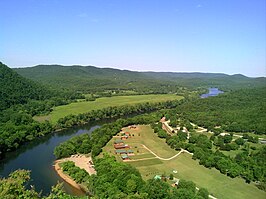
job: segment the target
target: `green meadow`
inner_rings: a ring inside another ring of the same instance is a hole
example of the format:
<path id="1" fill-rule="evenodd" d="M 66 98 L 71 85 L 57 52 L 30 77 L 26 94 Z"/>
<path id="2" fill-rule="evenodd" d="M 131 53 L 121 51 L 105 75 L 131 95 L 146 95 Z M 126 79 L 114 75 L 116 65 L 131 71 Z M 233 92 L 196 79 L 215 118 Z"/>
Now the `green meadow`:
<path id="1" fill-rule="evenodd" d="M 158 95 L 143 95 L 123 96 L 105 97 L 96 99 L 95 101 L 81 101 L 73 103 L 66 105 L 55 107 L 52 112 L 48 115 L 44 116 L 37 116 L 33 118 L 38 121 L 42 121 L 47 120 L 53 123 L 56 123 L 59 119 L 71 114 L 78 115 L 76 114 L 85 113 L 94 110 L 96 110 L 112 106 L 130 105 L 135 104 L 149 102 L 151 103 L 156 102 L 161 102 L 171 100 L 178 100 L 183 98 L 182 96 L 178 96 L 174 94 L 162 94 Z"/>
<path id="2" fill-rule="evenodd" d="M 132 161 L 127 161 L 126 163 L 130 164 L 138 169 L 145 180 L 152 178 L 157 174 L 163 174 L 168 176 L 172 173 L 176 178 L 194 181 L 197 187 L 202 187 L 207 188 L 212 195 L 220 199 L 251 199 L 249 198 L 264 199 L 266 196 L 266 192 L 259 190 L 253 183 L 247 184 L 242 178 L 231 178 L 221 173 L 217 170 L 213 168 L 211 169 L 206 168 L 198 163 L 198 161 L 192 159 L 191 155 L 186 153 L 182 153 L 177 157 L 170 160 L 162 160 L 158 159 L 146 149 L 142 147 L 142 143 L 157 155 L 163 158 L 169 158 L 180 152 L 170 148 L 165 142 L 165 139 L 160 139 L 148 125 L 138 125 L 136 129 L 123 128 L 122 131 L 131 133 L 131 137 L 124 141 L 127 144 L 133 149 L 135 156 L 130 157 Z M 113 138 L 103 149 L 104 152 L 110 153 L 115 156 L 118 161 L 122 161 L 119 155 L 114 154 L 113 140 L 121 138 L 118 136 Z M 177 170 L 177 173 L 172 172 Z"/>

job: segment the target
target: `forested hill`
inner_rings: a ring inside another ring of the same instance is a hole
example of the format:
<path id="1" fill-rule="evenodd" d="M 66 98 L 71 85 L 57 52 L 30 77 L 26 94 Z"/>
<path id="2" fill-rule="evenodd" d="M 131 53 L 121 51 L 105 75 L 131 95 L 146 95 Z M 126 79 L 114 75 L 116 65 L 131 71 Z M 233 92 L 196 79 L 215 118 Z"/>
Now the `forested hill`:
<path id="1" fill-rule="evenodd" d="M 7 67 L 7 66 L 0 62 L 0 111 L 8 108 L 16 104 L 22 104 L 27 103 L 29 99 L 40 100 L 46 99 L 50 97 L 51 93 L 40 85 L 38 85 L 32 81 L 25 78 L 18 74 L 13 70 Z"/>
<path id="2" fill-rule="evenodd" d="M 176 92 L 178 87 L 185 87 L 189 88 L 202 87 L 207 88 L 212 86 L 227 90 L 236 89 L 246 87 L 256 87 L 266 84 L 266 78 L 249 78 L 242 75 L 229 75 L 218 73 L 183 73 L 161 72 L 138 72 L 125 70 L 121 70 L 109 68 L 99 68 L 92 66 L 72 66 L 50 65 L 37 65 L 39 66 L 24 68 L 16 68 L 14 70 L 23 76 L 49 85 L 64 88 L 68 88 L 77 91 L 84 91 L 115 90 L 120 89 L 135 90 L 139 92 L 151 92 L 155 93 L 160 92 Z"/>
<path id="3" fill-rule="evenodd" d="M 23 76 L 31 79 L 37 81 L 54 86 L 64 88 L 68 88 L 72 90 L 79 91 L 86 91 L 93 92 L 107 90 L 118 90 L 116 89 L 134 90 L 146 92 L 150 90 L 157 91 L 155 90 L 162 91 L 164 88 L 175 85 L 172 81 L 164 80 L 158 80 L 141 73 L 124 70 L 121 70 L 109 68 L 99 68 L 91 66 L 71 66 L 49 65 L 38 65 L 38 66 L 26 68 L 18 68 L 14 70 Z M 172 88 L 173 91 L 176 88 Z"/>

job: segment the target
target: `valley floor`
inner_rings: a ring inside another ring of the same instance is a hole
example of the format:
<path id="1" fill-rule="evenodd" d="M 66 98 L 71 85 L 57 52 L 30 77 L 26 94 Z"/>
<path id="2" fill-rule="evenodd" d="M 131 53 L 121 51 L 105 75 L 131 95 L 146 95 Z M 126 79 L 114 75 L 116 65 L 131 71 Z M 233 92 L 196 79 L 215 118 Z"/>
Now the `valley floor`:
<path id="1" fill-rule="evenodd" d="M 144 125 L 140 125 L 135 128 L 126 127 L 122 129 L 122 132 L 126 132 L 130 133 L 130 137 L 123 142 L 129 145 L 135 155 L 129 156 L 130 160 L 126 160 L 125 162 L 137 168 L 145 180 L 152 178 L 156 175 L 168 175 L 173 174 L 175 178 L 181 179 L 190 180 L 196 183 L 197 187 L 207 188 L 209 190 L 210 194 L 218 198 L 233 199 L 249 199 L 251 198 L 264 199 L 266 195 L 264 191 L 259 190 L 253 183 L 249 184 L 245 183 L 243 179 L 239 178 L 231 178 L 222 174 L 217 169 L 208 169 L 198 163 L 198 161 L 192 159 L 191 153 L 183 153 L 170 148 L 165 142 L 165 139 L 160 139 L 153 131 L 150 126 Z M 119 135 L 113 138 L 103 149 L 104 152 L 107 152 L 115 156 L 118 161 L 122 161 L 121 156 L 115 153 L 114 145 L 115 140 L 121 139 Z"/>
<path id="2" fill-rule="evenodd" d="M 183 98 L 182 96 L 178 96 L 174 94 L 159 94 L 157 95 L 141 95 L 123 96 L 105 97 L 96 99 L 95 101 L 85 101 L 85 100 L 73 103 L 66 105 L 55 107 L 52 112 L 48 115 L 42 116 L 35 116 L 34 119 L 38 121 L 43 121 L 47 120 L 55 124 L 58 120 L 59 119 L 71 114 L 76 115 L 94 110 L 97 110 L 105 108 L 112 106 L 116 106 L 129 105 L 148 102 L 151 103 L 168 101 L 169 100 L 179 100 Z"/>

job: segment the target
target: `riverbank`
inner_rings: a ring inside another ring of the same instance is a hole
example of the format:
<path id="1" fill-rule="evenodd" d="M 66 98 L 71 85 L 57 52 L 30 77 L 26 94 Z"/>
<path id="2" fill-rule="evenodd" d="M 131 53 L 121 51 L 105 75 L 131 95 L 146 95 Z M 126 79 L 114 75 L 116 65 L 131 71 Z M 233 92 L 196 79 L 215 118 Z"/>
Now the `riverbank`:
<path id="1" fill-rule="evenodd" d="M 75 188 L 83 191 L 83 190 L 79 184 L 74 181 L 71 177 L 64 173 L 59 165 L 60 162 L 55 162 L 54 169 L 55 167 L 55 170 L 57 173 L 62 179 L 73 187 Z"/>
<path id="2" fill-rule="evenodd" d="M 59 160 L 56 160 L 54 166 L 55 170 L 60 177 L 66 182 L 72 186 L 78 189 L 86 192 L 86 188 L 82 185 L 77 183 L 68 175 L 64 173 L 60 166 L 60 163 L 68 161 L 71 161 L 75 163 L 75 167 L 76 166 L 82 169 L 85 169 L 90 175 L 95 174 L 96 174 L 92 160 L 90 156 L 80 155 L 72 155 L 72 156 L 68 158 L 64 158 Z"/>

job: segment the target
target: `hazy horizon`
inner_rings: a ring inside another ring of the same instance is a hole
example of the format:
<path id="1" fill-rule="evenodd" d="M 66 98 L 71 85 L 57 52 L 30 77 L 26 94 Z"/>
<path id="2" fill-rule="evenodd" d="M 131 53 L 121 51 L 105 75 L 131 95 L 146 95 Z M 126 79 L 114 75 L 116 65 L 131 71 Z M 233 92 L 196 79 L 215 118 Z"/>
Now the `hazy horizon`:
<path id="1" fill-rule="evenodd" d="M 105 67 L 135 71 L 174 72 L 194 72 L 236 74 L 242 74 L 249 77 L 266 77 L 266 72 L 266 4 L 264 0 L 251 1 L 247 0 L 219 0 L 215 1 L 201 0 L 178 1 L 172 0 L 123 1 L 119 0 L 105 1 L 86 1 L 78 0 L 74 2 L 68 0 L 62 1 L 54 0 L 48 1 L 20 0 L 1 0 L 0 5 L 2 11 L 0 15 L 0 24 L 2 28 L 0 40 L 0 60 L 10 67 L 29 67 L 41 64 L 78 65 L 91 65 L 101 68 Z"/>

